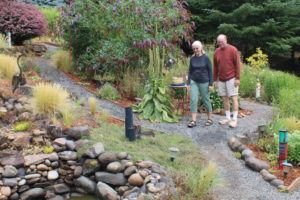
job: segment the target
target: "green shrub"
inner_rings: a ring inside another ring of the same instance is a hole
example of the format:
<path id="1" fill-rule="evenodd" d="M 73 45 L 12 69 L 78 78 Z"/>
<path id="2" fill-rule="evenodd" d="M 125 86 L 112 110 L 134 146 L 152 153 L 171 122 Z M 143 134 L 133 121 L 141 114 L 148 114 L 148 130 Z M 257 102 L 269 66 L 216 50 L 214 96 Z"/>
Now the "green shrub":
<path id="1" fill-rule="evenodd" d="M 243 65 L 241 69 L 241 77 L 240 81 L 239 92 L 242 97 L 255 97 L 256 91 L 256 82 L 258 77 L 257 76 L 254 69 L 246 65 Z"/>
<path id="2" fill-rule="evenodd" d="M 278 113 L 280 117 L 289 117 L 294 116 L 298 118 L 300 118 L 300 103 L 299 99 L 300 93 L 300 86 L 299 89 L 294 90 L 296 89 L 285 88 L 281 89 L 279 93 L 278 99 L 274 104 L 278 109 Z"/>
<path id="3" fill-rule="evenodd" d="M 300 165 L 300 131 L 297 130 L 290 134 L 288 134 L 288 162 L 290 162 L 294 164 L 295 165 Z"/>
<path id="4" fill-rule="evenodd" d="M 262 81 L 263 87 L 263 92 L 262 98 L 270 102 L 272 101 L 275 102 L 281 99 L 279 97 L 280 95 L 280 90 L 284 88 L 288 88 L 296 90 L 300 88 L 300 80 L 295 75 L 291 75 L 287 73 L 277 71 L 267 70 Z"/>
<path id="5" fill-rule="evenodd" d="M 46 146 L 44 149 L 44 153 L 47 154 L 49 154 L 53 152 L 54 151 L 54 147 L 52 146 L 48 146 L 50 147 Z"/>
<path id="6" fill-rule="evenodd" d="M 97 95 L 101 98 L 111 100 L 116 100 L 121 98 L 116 89 L 116 88 L 113 87 L 110 83 L 106 83 L 104 86 L 99 89 L 98 88 Z"/>
<path id="7" fill-rule="evenodd" d="M 183 2 L 174 0 L 156 1 L 95 1 L 89 0 L 87 1 L 75 1 L 72 7 L 67 6 L 63 8 L 64 16 L 62 23 L 64 31 L 62 36 L 69 42 L 69 29 L 72 33 L 72 52 L 74 57 L 78 58 L 78 66 L 75 67 L 79 70 L 86 71 L 114 72 L 125 69 L 129 66 L 136 68 L 145 67 L 148 62 L 147 51 L 154 43 L 167 47 L 165 48 L 174 55 L 181 55 L 181 49 L 179 48 L 181 41 L 192 41 L 193 24 L 190 20 L 190 15 L 187 11 Z M 157 24 L 159 33 L 158 41 L 154 37 L 154 28 Z"/>
<path id="8" fill-rule="evenodd" d="M 224 107 L 222 99 L 219 95 L 218 97 L 218 92 L 216 88 L 214 87 L 212 92 L 210 94 L 210 101 L 211 99 L 212 108 L 213 110 L 218 109 L 223 109 Z"/>
<path id="9" fill-rule="evenodd" d="M 16 131 L 25 131 L 29 129 L 31 125 L 29 122 L 19 122 L 21 123 L 17 123 L 17 124 L 13 126 L 13 130 Z"/>
<path id="10" fill-rule="evenodd" d="M 40 8 L 40 10 L 44 15 L 47 21 L 47 25 L 49 33 L 50 32 L 56 32 L 56 28 L 58 27 L 58 21 L 60 18 L 60 13 L 56 7 L 51 7 L 53 8 L 47 7 L 48 8 L 44 7 L 42 8 Z"/>

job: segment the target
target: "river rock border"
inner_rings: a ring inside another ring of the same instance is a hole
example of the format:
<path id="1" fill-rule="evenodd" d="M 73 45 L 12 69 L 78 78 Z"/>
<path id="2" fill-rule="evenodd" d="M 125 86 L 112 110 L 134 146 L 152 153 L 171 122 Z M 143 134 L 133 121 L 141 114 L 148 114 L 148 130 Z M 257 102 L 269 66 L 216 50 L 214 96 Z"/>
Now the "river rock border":
<path id="1" fill-rule="evenodd" d="M 64 129 L 48 122 L 46 117 L 37 117 L 32 114 L 27 104 L 28 98 L 15 99 L 14 97 L 5 97 L 0 93 L 0 151 L 0 196 L 0 200 L 29 200 L 38 199 L 61 200 L 66 199 L 72 196 L 92 195 L 96 196 L 100 199 L 112 200 L 127 199 L 125 200 L 142 199 L 170 199 L 169 196 L 176 195 L 175 185 L 172 178 L 168 176 L 166 168 L 150 161 L 146 160 L 141 160 L 133 161 L 133 156 L 123 152 L 105 151 L 104 145 L 100 142 L 96 143 L 91 143 L 91 141 L 80 139 L 84 136 L 90 136 L 89 127 L 81 126 Z M 8 125 L 20 121 L 31 121 L 39 125 L 34 130 L 23 132 L 12 132 Z M 41 153 L 33 155 L 31 154 L 25 155 L 21 152 L 30 144 L 38 144 L 51 147 L 48 154 Z M 79 150 L 82 157 L 78 157 Z M 21 151 L 11 150 L 13 149 L 18 149 Z M 82 148 L 85 144 L 86 148 Z"/>
<path id="2" fill-rule="evenodd" d="M 228 144 L 232 151 L 241 153 L 242 157 L 245 160 L 245 164 L 250 168 L 255 171 L 259 172 L 264 180 L 268 182 L 273 186 L 279 189 L 285 189 L 284 182 L 275 176 L 268 172 L 269 166 L 266 162 L 261 160 L 254 157 L 254 155 L 253 151 L 249 149 L 246 145 L 242 144 L 237 138 L 233 137 L 228 139 Z"/>

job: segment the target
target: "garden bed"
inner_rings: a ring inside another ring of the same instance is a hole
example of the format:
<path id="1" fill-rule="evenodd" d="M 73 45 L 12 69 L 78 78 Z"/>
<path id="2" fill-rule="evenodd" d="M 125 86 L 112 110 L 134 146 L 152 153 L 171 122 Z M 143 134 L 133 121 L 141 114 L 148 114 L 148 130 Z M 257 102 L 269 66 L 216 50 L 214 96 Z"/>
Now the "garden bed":
<path id="1" fill-rule="evenodd" d="M 293 181 L 299 177 L 300 177 L 300 166 L 293 166 L 286 178 L 284 178 L 284 174 L 282 170 L 279 169 L 279 164 L 277 163 L 275 164 L 270 162 L 265 155 L 266 152 L 261 151 L 258 146 L 257 144 L 247 144 L 247 147 L 253 151 L 255 155 L 255 157 L 261 160 L 267 161 L 270 167 L 269 172 L 274 175 L 279 179 L 283 181 L 285 185 L 286 186 L 290 185 Z"/>

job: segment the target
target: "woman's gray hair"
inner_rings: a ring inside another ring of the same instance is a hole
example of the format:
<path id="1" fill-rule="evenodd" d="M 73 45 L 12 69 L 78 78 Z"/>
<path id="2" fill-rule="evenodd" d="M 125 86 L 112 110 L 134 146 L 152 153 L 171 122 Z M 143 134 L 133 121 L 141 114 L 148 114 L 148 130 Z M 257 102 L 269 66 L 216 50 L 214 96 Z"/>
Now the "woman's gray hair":
<path id="1" fill-rule="evenodd" d="M 202 49 L 202 53 L 205 54 L 205 52 L 203 48 L 203 46 L 201 42 L 197 40 L 198 41 L 194 41 L 192 44 L 192 48 L 196 46 L 201 48 Z"/>

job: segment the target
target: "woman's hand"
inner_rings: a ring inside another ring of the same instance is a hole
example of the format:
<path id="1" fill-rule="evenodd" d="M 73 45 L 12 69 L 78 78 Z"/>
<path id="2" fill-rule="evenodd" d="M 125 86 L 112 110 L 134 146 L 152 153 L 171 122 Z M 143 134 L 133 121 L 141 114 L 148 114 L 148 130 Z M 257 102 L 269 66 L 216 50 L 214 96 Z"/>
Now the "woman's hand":
<path id="1" fill-rule="evenodd" d="M 190 85 L 187 85 L 187 90 L 190 91 Z"/>
<path id="2" fill-rule="evenodd" d="M 213 86 L 209 86 L 208 89 L 210 93 L 213 89 Z"/>

